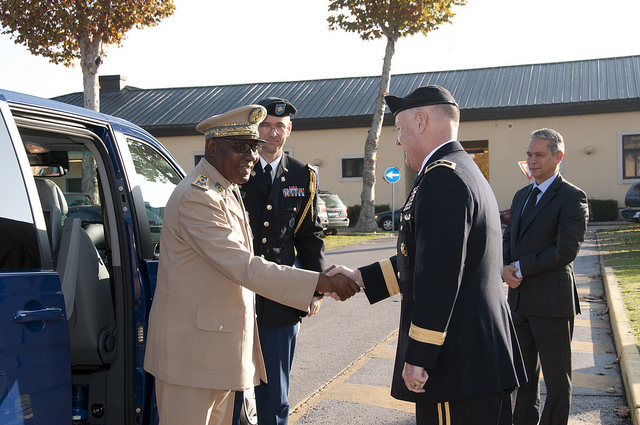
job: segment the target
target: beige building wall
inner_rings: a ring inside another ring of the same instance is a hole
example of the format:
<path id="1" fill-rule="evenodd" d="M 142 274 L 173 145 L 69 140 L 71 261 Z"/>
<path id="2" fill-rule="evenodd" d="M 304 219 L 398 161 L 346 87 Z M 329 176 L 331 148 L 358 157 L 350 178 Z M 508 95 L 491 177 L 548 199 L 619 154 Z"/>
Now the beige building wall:
<path id="1" fill-rule="evenodd" d="M 495 193 L 500 210 L 509 208 L 513 194 L 529 182 L 518 166 L 518 161 L 526 160 L 526 151 L 529 135 L 535 129 L 550 127 L 560 132 L 564 137 L 566 150 L 561 172 L 566 179 L 585 190 L 590 198 L 601 199 L 616 199 L 620 208 L 624 207 L 624 196 L 634 179 L 622 180 L 621 138 L 618 132 L 631 131 L 640 133 L 640 112 L 601 114 L 468 122 L 461 123 L 459 141 L 487 141 L 489 157 L 489 181 Z M 320 188 L 338 194 L 347 206 L 359 204 L 362 187 L 362 179 L 341 179 L 341 158 L 347 157 L 362 156 L 368 128 L 296 131 L 294 119 L 294 129 L 286 145 L 294 157 L 304 162 L 318 165 Z M 400 169 L 402 176 L 394 188 L 395 208 L 402 206 L 412 186 L 416 173 L 404 165 L 404 155 L 401 147 L 395 145 L 396 133 L 394 126 L 384 126 L 379 142 L 375 197 L 378 204 L 391 204 L 391 185 L 384 180 L 383 173 L 390 165 Z M 163 137 L 159 139 L 188 173 L 192 168 L 194 155 L 203 154 L 204 140 L 202 135 L 181 137 Z M 586 145 L 594 148 L 591 154 L 584 153 Z"/>

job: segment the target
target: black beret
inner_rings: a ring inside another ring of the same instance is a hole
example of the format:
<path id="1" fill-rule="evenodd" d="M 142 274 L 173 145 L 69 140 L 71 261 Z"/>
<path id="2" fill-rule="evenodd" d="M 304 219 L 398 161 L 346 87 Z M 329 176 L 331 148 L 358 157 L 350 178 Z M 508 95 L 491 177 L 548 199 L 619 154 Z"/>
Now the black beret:
<path id="1" fill-rule="evenodd" d="M 431 85 L 418 88 L 404 98 L 388 95 L 384 98 L 389 108 L 394 115 L 404 110 L 422 106 L 441 104 L 450 104 L 458 106 L 450 92 L 441 86 L 434 85 Z"/>
<path id="2" fill-rule="evenodd" d="M 287 100 L 285 99 L 273 97 L 269 97 L 258 101 L 254 103 L 265 107 L 268 115 L 283 117 L 284 116 L 288 116 L 297 112 L 296 108 Z"/>

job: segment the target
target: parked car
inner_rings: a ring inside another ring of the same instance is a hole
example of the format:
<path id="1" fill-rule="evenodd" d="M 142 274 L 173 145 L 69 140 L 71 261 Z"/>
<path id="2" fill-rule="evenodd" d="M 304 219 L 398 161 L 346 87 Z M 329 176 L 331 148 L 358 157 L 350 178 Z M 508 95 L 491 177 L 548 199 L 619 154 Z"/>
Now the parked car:
<path id="1" fill-rule="evenodd" d="M 318 196 L 318 209 L 319 207 L 318 215 L 320 219 L 322 225 L 323 231 L 327 229 L 328 223 L 329 222 L 327 209 L 326 204 L 322 198 L 322 197 Z"/>
<path id="2" fill-rule="evenodd" d="M 325 202 L 328 216 L 328 224 L 325 232 L 326 234 L 337 235 L 337 228 L 345 228 L 349 226 L 349 219 L 347 213 L 347 208 L 337 195 L 327 192 L 323 192 L 319 192 L 319 197 Z"/>
<path id="3" fill-rule="evenodd" d="M 169 152 L 149 133 L 129 122 L 82 108 L 0 89 L 0 155 L 3 173 L 2 197 L 12 201 L 0 203 L 0 232 L 4 241 L 0 246 L 0 356 L 0 398 L 2 423 L 12 424 L 25 423 L 69 424 L 73 421 L 109 425 L 158 423 L 153 392 L 154 380 L 143 368 L 148 317 L 157 278 L 160 228 L 165 205 L 174 188 L 185 174 Z M 82 180 L 97 177 L 98 194 L 91 205 L 75 205 L 62 194 Z M 87 158 L 96 162 L 92 171 L 84 175 L 83 162 Z"/>
<path id="4" fill-rule="evenodd" d="M 625 196 L 625 208 L 621 212 L 622 217 L 626 220 L 640 222 L 640 180 L 638 180 L 630 187 Z"/>
<path id="5" fill-rule="evenodd" d="M 402 208 L 393 211 L 393 219 L 392 216 L 392 212 L 388 211 L 382 212 L 375 215 L 375 219 L 377 223 L 380 228 L 386 231 L 399 230 L 399 222 Z"/>

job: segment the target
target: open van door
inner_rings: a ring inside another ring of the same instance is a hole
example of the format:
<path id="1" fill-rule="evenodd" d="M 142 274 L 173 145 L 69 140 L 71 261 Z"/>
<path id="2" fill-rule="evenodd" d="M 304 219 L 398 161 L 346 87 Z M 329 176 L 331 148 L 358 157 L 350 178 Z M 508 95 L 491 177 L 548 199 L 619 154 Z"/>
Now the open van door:
<path id="1" fill-rule="evenodd" d="M 2 175 L 0 211 L 0 356 L 0 423 L 9 425 L 36 424 L 70 424 L 72 419 L 72 387 L 69 348 L 69 336 L 65 312 L 65 303 L 59 276 L 53 269 L 51 255 L 44 216 L 23 144 L 6 102 L 0 97 L 0 171 Z"/>

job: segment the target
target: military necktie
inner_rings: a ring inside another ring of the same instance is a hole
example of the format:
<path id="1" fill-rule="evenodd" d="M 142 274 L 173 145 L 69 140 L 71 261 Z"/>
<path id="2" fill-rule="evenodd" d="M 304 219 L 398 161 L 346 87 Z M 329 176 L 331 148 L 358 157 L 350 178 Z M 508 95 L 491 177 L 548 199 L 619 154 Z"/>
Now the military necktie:
<path id="1" fill-rule="evenodd" d="M 270 192 L 272 185 L 272 179 L 271 172 L 272 168 L 270 164 L 267 164 L 264 169 L 264 174 L 267 188 L 267 192 Z"/>
<path id="2" fill-rule="evenodd" d="M 524 209 L 520 218 L 520 224 L 523 225 L 528 217 L 535 206 L 537 201 L 537 197 L 540 192 L 541 192 L 539 188 L 535 187 L 532 191 L 527 203 Z"/>

